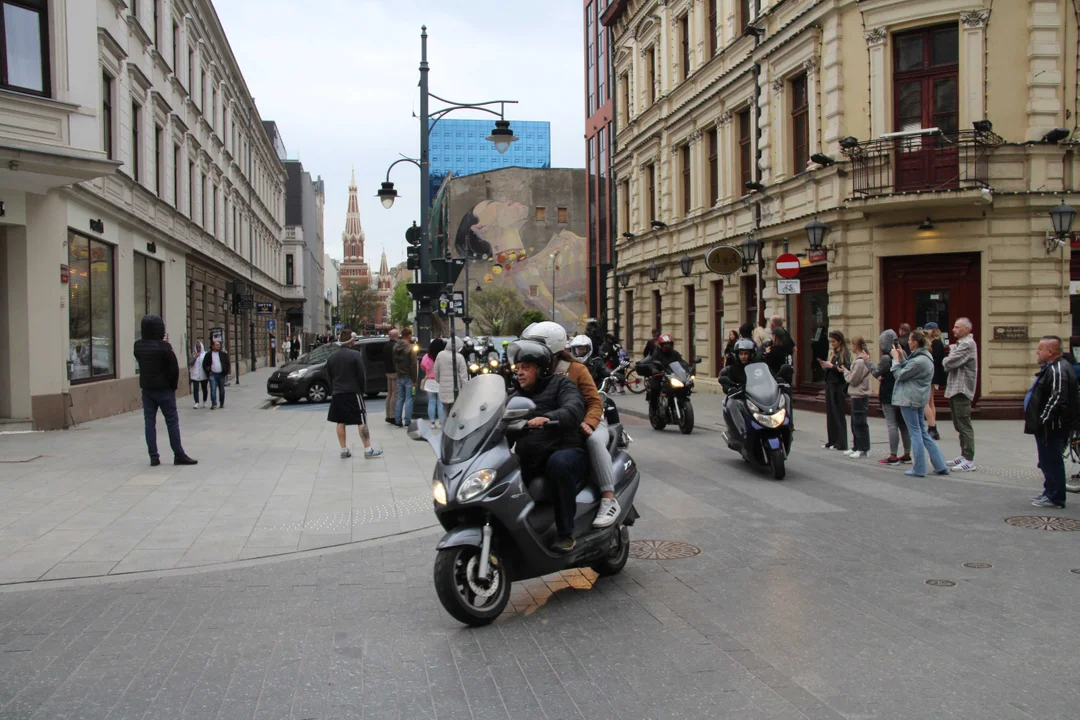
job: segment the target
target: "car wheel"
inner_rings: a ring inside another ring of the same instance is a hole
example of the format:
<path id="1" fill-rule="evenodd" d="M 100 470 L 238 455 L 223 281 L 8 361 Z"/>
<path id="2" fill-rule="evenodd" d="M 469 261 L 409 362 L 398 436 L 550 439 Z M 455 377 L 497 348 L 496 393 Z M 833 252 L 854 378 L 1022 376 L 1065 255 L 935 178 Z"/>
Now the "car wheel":
<path id="1" fill-rule="evenodd" d="M 326 402 L 329 398 L 329 393 L 327 385 L 321 381 L 314 381 L 309 386 L 306 395 L 309 402 L 314 403 L 321 403 Z"/>

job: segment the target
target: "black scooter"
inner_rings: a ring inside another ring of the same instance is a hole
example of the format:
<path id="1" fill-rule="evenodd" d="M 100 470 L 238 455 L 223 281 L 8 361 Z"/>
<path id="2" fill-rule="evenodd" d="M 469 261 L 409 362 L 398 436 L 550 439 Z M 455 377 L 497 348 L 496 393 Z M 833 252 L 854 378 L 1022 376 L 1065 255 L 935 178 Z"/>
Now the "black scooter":
<path id="1" fill-rule="evenodd" d="M 786 474 L 785 464 L 792 447 L 792 411 L 790 395 L 790 383 L 794 370 L 787 364 L 779 371 L 781 382 L 777 382 L 766 363 L 753 363 L 746 366 L 746 386 L 735 386 L 729 378 L 721 376 L 720 383 L 727 396 L 724 403 L 724 416 L 728 430 L 722 434 L 729 448 L 740 453 L 748 463 L 762 469 L 771 469 L 774 480 L 783 480 Z"/>
<path id="2" fill-rule="evenodd" d="M 601 496 L 588 476 L 578 482 L 574 551 L 564 555 L 548 550 L 556 535 L 553 506 L 540 476 L 525 482 L 517 456 L 510 451 L 510 441 L 526 432 L 545 432 L 557 423 L 551 422 L 537 430 L 527 428 L 525 419 L 535 407 L 531 400 L 521 397 L 508 398 L 504 382 L 498 375 L 480 375 L 468 383 L 459 395 L 441 432 L 433 431 L 425 421 L 415 421 L 409 436 L 427 439 L 438 455 L 433 482 L 434 511 L 447 533 L 438 544 L 434 570 L 435 589 L 443 606 L 457 620 L 472 627 L 488 624 L 500 616 L 510 597 L 510 583 L 572 568 L 590 567 L 603 577 L 621 572 L 629 555 L 629 528 L 639 516 L 633 505 L 639 482 L 638 467 L 625 451 L 627 437 L 620 426 L 611 428 L 611 451 L 616 495 L 623 512 L 612 526 L 598 529 L 591 527 Z"/>

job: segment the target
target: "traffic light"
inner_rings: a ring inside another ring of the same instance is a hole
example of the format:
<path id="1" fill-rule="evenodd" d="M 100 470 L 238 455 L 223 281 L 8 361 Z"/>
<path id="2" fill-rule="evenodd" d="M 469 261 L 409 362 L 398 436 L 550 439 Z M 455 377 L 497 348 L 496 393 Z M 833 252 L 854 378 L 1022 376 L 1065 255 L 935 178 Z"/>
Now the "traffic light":
<path id="1" fill-rule="evenodd" d="M 407 248 L 407 269 L 414 271 L 419 269 L 420 265 L 420 248 L 415 246 L 411 246 Z"/>
<path id="2" fill-rule="evenodd" d="M 415 220 L 413 224 L 410 228 L 408 228 L 405 235 L 407 243 L 411 246 L 416 246 L 420 244 L 422 239 L 421 229 L 416 225 Z"/>

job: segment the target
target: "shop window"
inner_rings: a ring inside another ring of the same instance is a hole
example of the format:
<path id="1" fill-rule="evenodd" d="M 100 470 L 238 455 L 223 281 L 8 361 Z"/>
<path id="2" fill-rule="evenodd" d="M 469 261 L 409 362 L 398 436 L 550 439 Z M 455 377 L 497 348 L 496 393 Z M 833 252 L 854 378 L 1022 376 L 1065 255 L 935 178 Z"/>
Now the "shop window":
<path id="1" fill-rule="evenodd" d="M 542 206 L 537 206 L 535 209 L 535 221 L 546 221 L 546 207 Z"/>
<path id="2" fill-rule="evenodd" d="M 691 363 L 696 357 L 695 335 L 696 337 L 696 300 L 695 289 L 693 285 L 686 285 L 684 293 L 685 321 L 686 353 L 685 358 Z"/>
<path id="3" fill-rule="evenodd" d="M 557 207 L 557 219 L 558 223 L 564 224 L 568 223 L 568 208 L 564 207 Z"/>
<path id="4" fill-rule="evenodd" d="M 73 383 L 115 377 L 114 294 L 114 251 L 112 246 L 74 233 L 69 233 L 68 240 L 70 277 L 69 282 L 69 347 L 68 352 L 69 376 Z"/>
<path id="5" fill-rule="evenodd" d="M 807 76 L 805 73 L 791 79 L 791 111 L 793 154 L 793 175 L 805 171 L 809 160 L 809 123 L 807 83 Z"/>
<path id="6" fill-rule="evenodd" d="M 753 170 L 752 143 L 751 139 L 752 131 L 752 111 L 748 108 L 737 113 L 737 120 L 739 136 L 739 161 L 740 179 L 739 194 L 746 194 L 746 183 L 754 181 Z"/>
<path id="7" fill-rule="evenodd" d="M 48 0 L 18 0 L 0 2 L 0 41 L 3 45 L 0 52 L 0 87 L 7 89 L 44 96 L 50 95 L 48 27 L 47 18 Z"/>
<path id="8" fill-rule="evenodd" d="M 144 315 L 151 314 L 162 316 L 162 263 L 135 252 L 133 262 L 134 284 L 134 320 L 135 340 L 141 339 L 141 321 Z"/>
<path id="9" fill-rule="evenodd" d="M 635 318 L 634 311 L 634 292 L 629 290 L 625 292 L 625 299 L 624 303 L 625 309 L 625 346 L 632 353 L 635 342 L 634 329 Z"/>

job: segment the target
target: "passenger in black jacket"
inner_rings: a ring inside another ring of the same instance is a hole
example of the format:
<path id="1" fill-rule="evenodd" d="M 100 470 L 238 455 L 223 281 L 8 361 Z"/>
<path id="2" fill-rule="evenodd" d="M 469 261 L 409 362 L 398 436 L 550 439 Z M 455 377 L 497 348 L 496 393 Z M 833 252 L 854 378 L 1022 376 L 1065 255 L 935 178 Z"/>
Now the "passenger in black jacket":
<path id="1" fill-rule="evenodd" d="M 230 372 L 230 358 L 228 352 L 224 351 L 220 340 L 216 339 L 212 342 L 211 350 L 204 355 L 203 366 L 210 383 L 211 409 L 224 408 L 225 400 L 225 382 Z M 217 398 L 220 394 L 220 404 Z"/>
<path id="2" fill-rule="evenodd" d="M 573 535 L 578 481 L 588 474 L 588 458 L 584 447 L 585 439 L 580 427 L 585 417 L 584 400 L 575 383 L 566 376 L 552 374 L 554 358 L 544 343 L 527 340 L 512 343 L 509 352 L 520 388 L 518 394 L 530 399 L 535 405 L 527 423 L 529 431 L 517 440 L 514 448 L 526 478 L 543 473 L 549 494 L 556 500 L 554 506 L 557 537 L 551 547 L 554 552 L 569 553 L 575 546 Z M 542 431 L 543 426 L 552 421 L 558 422 L 558 430 Z"/>
<path id="3" fill-rule="evenodd" d="M 152 466 L 160 465 L 156 429 L 156 418 L 159 407 L 165 419 L 175 465 L 195 465 L 197 461 L 187 456 L 182 446 L 175 395 L 178 386 L 179 370 L 177 359 L 171 346 L 165 339 L 165 324 L 159 315 L 145 315 L 141 322 L 141 338 L 134 343 L 134 354 L 138 364 L 144 414 L 145 439 Z"/>
<path id="4" fill-rule="evenodd" d="M 1043 336 L 1036 351 L 1041 368 L 1025 399 L 1025 433 L 1035 436 L 1040 470 L 1044 473 L 1044 491 L 1042 496 L 1033 500 L 1032 506 L 1065 508 L 1066 479 L 1063 454 L 1080 411 L 1077 381 L 1073 368 L 1063 359 L 1061 338 L 1056 336 Z"/>

